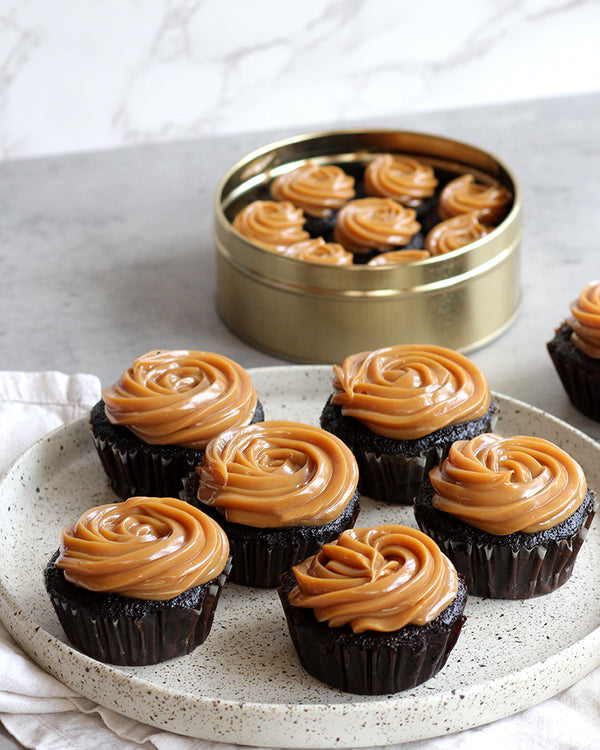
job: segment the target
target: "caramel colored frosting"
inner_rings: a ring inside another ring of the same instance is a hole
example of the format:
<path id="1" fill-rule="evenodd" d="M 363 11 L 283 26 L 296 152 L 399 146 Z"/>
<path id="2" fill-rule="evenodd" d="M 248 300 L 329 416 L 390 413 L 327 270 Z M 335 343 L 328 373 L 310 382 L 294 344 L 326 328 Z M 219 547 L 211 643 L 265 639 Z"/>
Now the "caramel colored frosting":
<path id="1" fill-rule="evenodd" d="M 412 249 L 406 249 L 402 250 L 390 251 L 385 253 L 381 253 L 368 261 L 367 265 L 371 266 L 390 265 L 401 263 L 405 263 L 410 261 L 421 260 L 430 257 L 430 253 L 426 250 Z"/>
<path id="2" fill-rule="evenodd" d="M 416 439 L 447 425 L 479 418 L 487 412 L 490 404 L 490 391 L 486 380 L 478 368 L 464 356 L 452 350 L 432 345 L 397 345 L 377 350 L 359 353 L 346 358 L 341 366 L 334 365 L 334 393 L 332 403 L 340 406 L 344 416 L 356 418 L 374 433 L 395 439 Z"/>
<path id="3" fill-rule="evenodd" d="M 444 220 L 461 213 L 476 212 L 480 221 L 485 224 L 494 226 L 501 222 L 508 213 L 512 200 L 512 194 L 499 183 L 485 184 L 478 183 L 472 174 L 465 174 L 451 181 L 442 189 L 439 200 L 438 211 L 440 218 Z"/>
<path id="4" fill-rule="evenodd" d="M 371 249 L 381 252 L 388 251 L 396 247 L 406 245 L 414 234 L 420 230 L 420 224 L 415 220 L 416 212 L 389 198 L 370 197 L 351 201 L 341 208 L 337 218 L 333 238 L 351 252 L 364 252 Z"/>
<path id="5" fill-rule="evenodd" d="M 577 300 L 570 305 L 572 316 L 568 321 L 573 330 L 571 341 L 575 346 L 587 355 L 595 359 L 600 359 L 600 281 L 594 281 L 587 285 L 582 291 Z"/>
<path id="6" fill-rule="evenodd" d="M 320 165 L 310 161 L 303 165 L 274 179 L 270 187 L 271 196 L 277 201 L 289 201 L 311 216 L 324 217 L 338 209 L 355 195 L 354 186 L 354 178 L 344 172 L 340 167 L 333 165 Z"/>
<path id="7" fill-rule="evenodd" d="M 223 571 L 229 555 L 228 539 L 222 529 L 203 512 L 176 498 L 132 497 L 124 502 L 93 507 L 84 513 L 77 522 L 63 528 L 61 548 L 55 564 L 63 570 L 66 579 L 79 587 L 98 592 L 109 592 L 144 600 L 167 600 L 213 579 Z"/>
<path id="8" fill-rule="evenodd" d="M 298 584 L 289 593 L 290 604 L 313 609 L 317 620 L 321 622 L 327 621 L 330 627 L 339 627 L 348 624 L 355 633 L 370 631 L 390 632 L 398 630 L 408 624 L 423 625 L 436 618 L 454 599 L 458 590 L 458 577 L 455 568 L 430 537 L 417 530 L 399 525 L 386 525 L 372 528 L 351 529 L 343 532 L 336 542 L 325 544 L 320 552 L 292 568 Z"/>
<path id="9" fill-rule="evenodd" d="M 398 154 L 381 154 L 373 159 L 366 168 L 364 178 L 366 192 L 370 195 L 392 198 L 406 206 L 416 207 L 433 194 L 438 183 L 432 167 L 410 156 Z"/>
<path id="10" fill-rule="evenodd" d="M 107 417 L 111 423 L 125 426 L 146 443 L 164 445 L 178 444 L 197 449 L 205 447 L 211 439 L 224 430 L 250 423 L 257 407 L 257 395 L 248 373 L 237 363 L 221 355 L 199 351 L 177 350 L 154 350 L 138 358 L 113 386 L 103 389 L 102 393 Z"/>
<path id="11" fill-rule="evenodd" d="M 269 421 L 255 424 L 220 436 L 209 444 L 198 472 L 200 479 L 198 493 L 199 500 L 220 510 L 228 521 L 261 528 L 323 525 L 339 517 L 354 495 L 358 481 L 358 469 L 353 454 L 343 442 L 325 430 L 305 424 L 285 421 Z"/>
<path id="12" fill-rule="evenodd" d="M 469 212 L 456 215 L 439 223 L 430 230 L 425 239 L 425 248 L 434 256 L 445 254 L 465 246 L 487 235 L 491 231 L 490 227 L 482 224 L 479 220 L 477 212 Z"/>
<path id="13" fill-rule="evenodd" d="M 438 510 L 446 512 L 474 527 L 495 535 L 505 535 L 516 532 L 534 533 L 555 526 L 573 514 L 584 500 L 587 488 L 583 471 L 577 462 L 558 446 L 542 438 L 527 436 L 503 437 L 489 432 L 467 441 L 457 441 L 451 447 L 449 454 L 440 467 L 433 468 L 429 475 L 434 491 L 433 504 Z"/>
<path id="14" fill-rule="evenodd" d="M 268 201 L 256 200 L 244 207 L 234 218 L 233 227 L 241 234 L 253 243 L 270 250 L 280 251 L 294 243 L 309 239 L 309 234 L 303 228 L 305 218 L 302 209 L 295 206 L 290 201 Z"/>
<path id="15" fill-rule="evenodd" d="M 328 243 L 321 237 L 320 237 L 293 244 L 288 247 L 282 254 L 302 260 L 333 265 L 350 265 L 353 261 L 353 256 L 343 246 L 338 243 Z"/>

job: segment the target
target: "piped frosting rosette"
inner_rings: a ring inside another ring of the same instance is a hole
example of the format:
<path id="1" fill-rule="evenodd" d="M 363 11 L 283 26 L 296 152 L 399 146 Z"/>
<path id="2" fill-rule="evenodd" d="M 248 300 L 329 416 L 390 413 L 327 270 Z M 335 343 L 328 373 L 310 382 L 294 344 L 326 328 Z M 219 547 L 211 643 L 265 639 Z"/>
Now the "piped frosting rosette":
<path id="1" fill-rule="evenodd" d="M 432 256 L 443 255 L 466 246 L 489 234 L 490 228 L 479 221 L 477 212 L 468 212 L 454 216 L 439 223 L 430 230 L 425 239 L 425 247 Z"/>
<path id="2" fill-rule="evenodd" d="M 571 335 L 571 342 L 586 355 L 594 359 L 600 359 L 600 282 L 594 281 L 584 287 L 579 296 L 570 306 L 572 316 L 568 321 L 573 331 Z"/>
<path id="3" fill-rule="evenodd" d="M 438 183 L 432 167 L 410 156 L 399 154 L 382 154 L 375 157 L 367 166 L 364 177 L 365 187 L 367 194 L 375 196 L 392 198 L 404 205 L 410 207 L 417 207 L 427 198 L 432 196 Z"/>
<path id="4" fill-rule="evenodd" d="M 354 184 L 354 178 L 349 175 L 336 165 L 322 165 L 310 161 L 305 164 L 275 178 L 270 187 L 271 196 L 277 201 L 288 201 L 304 211 L 307 215 L 321 217 L 326 216 L 337 210 L 355 195 Z"/>
<path id="5" fill-rule="evenodd" d="M 420 229 L 420 224 L 415 220 L 416 212 L 389 198 L 372 197 L 353 200 L 341 208 L 338 215 L 334 232 L 334 239 L 345 247 L 349 252 L 364 253 L 370 250 L 384 252 L 408 244 L 411 239 Z"/>
<path id="6" fill-rule="evenodd" d="M 507 215 L 512 202 L 512 195 L 506 188 L 499 183 L 484 184 L 477 182 L 472 174 L 464 174 L 452 180 L 445 185 L 440 194 L 438 208 L 438 213 L 442 221 L 458 214 L 470 212 L 475 212 L 482 223 L 495 226 L 501 222 Z"/>
<path id="7" fill-rule="evenodd" d="M 564 583 L 571 575 L 576 557 L 595 513 L 595 495 L 589 489 L 581 466 L 565 451 L 546 439 L 525 435 L 505 437 L 490 433 L 454 443 L 443 463 L 429 472 L 431 488 L 421 492 L 415 501 L 415 515 L 420 528 L 434 539 L 465 577 L 470 594 L 495 598 L 518 599 L 549 593 Z"/>
<path id="8" fill-rule="evenodd" d="M 102 393 L 107 417 L 112 424 L 125 426 L 146 443 L 161 445 L 182 445 L 192 448 L 204 448 L 214 436 L 225 430 L 251 422 L 257 405 L 257 395 L 248 373 L 238 364 L 223 356 L 207 352 L 187 350 L 154 350 L 140 357 L 127 369 L 113 386 L 103 389 Z"/>
<path id="9" fill-rule="evenodd" d="M 303 229 L 305 218 L 302 209 L 297 207 L 289 201 L 269 201 L 257 200 L 251 202 L 237 213 L 233 221 L 233 227 L 249 241 L 271 251 L 280 251 L 295 243 L 309 239 L 309 233 Z"/>
<path id="10" fill-rule="evenodd" d="M 335 542 L 324 545 L 320 552 L 293 568 L 297 584 L 288 594 L 292 606 L 311 608 L 319 622 L 326 621 L 332 628 L 349 625 L 353 632 L 376 631 L 389 632 L 398 630 L 408 624 L 422 625 L 434 619 L 455 598 L 458 588 L 458 575 L 453 565 L 430 538 L 415 529 L 397 525 L 346 530 Z"/>
<path id="11" fill-rule="evenodd" d="M 322 237 L 318 237 L 291 245 L 282 252 L 283 255 L 305 261 L 334 265 L 350 265 L 353 261 L 353 255 L 347 251 L 343 246 L 338 243 L 328 243 Z"/>
<path id="12" fill-rule="evenodd" d="M 218 508 L 227 521 L 258 528 L 273 528 L 324 525 L 339 517 L 354 496 L 358 480 L 358 470 L 352 453 L 342 441 L 320 428 L 295 422 L 281 421 L 267 421 L 219 436 L 208 445 L 202 465 L 198 469 L 199 477 L 198 499 L 206 505 Z"/>
<path id="13" fill-rule="evenodd" d="M 221 528 L 210 518 L 199 510 L 175 498 L 133 497 L 122 503 L 97 506 L 85 512 L 77 522 L 64 528 L 59 556 L 55 564 L 63 570 L 66 579 L 77 586 L 96 592 L 110 592 L 137 599 L 162 600 L 171 599 L 188 590 L 212 580 L 221 574 L 225 567 L 229 556 L 228 540 Z"/>
<path id="14" fill-rule="evenodd" d="M 423 260 L 431 257 L 430 251 L 417 249 L 402 249 L 378 254 L 368 261 L 367 266 L 387 266 L 406 263 L 413 261 Z"/>
<path id="15" fill-rule="evenodd" d="M 341 366 L 334 365 L 334 392 L 332 403 L 340 406 L 344 415 L 355 418 L 367 426 L 374 433 L 397 440 L 412 440 L 433 432 L 448 424 L 462 422 L 483 416 L 490 406 L 490 393 L 487 380 L 473 362 L 457 352 L 438 346 L 420 346 L 407 344 L 394 346 L 352 355 L 345 359 Z"/>
<path id="16" fill-rule="evenodd" d="M 470 525 L 494 535 L 506 535 L 519 531 L 532 534 L 555 526 L 570 517 L 579 507 L 585 498 L 587 487 L 585 476 L 579 464 L 561 448 L 543 438 L 528 436 L 517 436 L 505 438 L 495 434 L 484 434 L 468 441 L 458 441 L 453 444 L 443 464 L 431 470 L 429 477 L 434 490 L 433 505 L 436 509 L 450 514 Z"/>

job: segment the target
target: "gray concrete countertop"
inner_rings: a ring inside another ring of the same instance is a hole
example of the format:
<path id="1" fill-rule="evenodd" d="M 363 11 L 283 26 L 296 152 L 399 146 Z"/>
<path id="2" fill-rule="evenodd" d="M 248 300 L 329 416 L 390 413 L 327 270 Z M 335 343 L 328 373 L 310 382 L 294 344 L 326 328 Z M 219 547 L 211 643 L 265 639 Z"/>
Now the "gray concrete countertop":
<path id="1" fill-rule="evenodd" d="M 0 368 L 6 370 L 54 370 L 95 373 L 105 385 L 114 381 L 135 356 L 153 348 L 190 348 L 221 352 L 248 367 L 283 363 L 242 343 L 220 320 L 215 309 L 215 254 L 212 238 L 213 199 L 217 184 L 224 171 L 249 151 L 288 133 L 272 132 L 21 161 L 0 163 Z M 512 170 L 522 188 L 525 231 L 522 242 L 523 305 L 514 325 L 497 340 L 470 355 L 486 375 L 493 390 L 542 408 L 598 438 L 600 427 L 576 412 L 568 402 L 546 352 L 546 342 L 568 311 L 568 305 L 586 283 L 600 277 L 600 213 L 597 208 L 600 197 L 600 94 L 595 94 L 408 116 L 357 124 L 429 132 L 467 141 L 500 157 Z M 0 749 L 16 746 L 0 732 Z"/>

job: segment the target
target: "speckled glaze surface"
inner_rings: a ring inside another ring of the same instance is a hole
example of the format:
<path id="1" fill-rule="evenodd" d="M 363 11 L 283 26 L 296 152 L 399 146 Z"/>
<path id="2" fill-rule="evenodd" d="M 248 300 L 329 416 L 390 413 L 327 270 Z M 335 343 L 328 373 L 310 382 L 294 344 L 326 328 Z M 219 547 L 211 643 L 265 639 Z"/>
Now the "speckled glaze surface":
<path id="1" fill-rule="evenodd" d="M 529 601 L 492 601 L 471 597 L 466 607 L 467 621 L 444 670 L 416 689 L 390 696 L 367 698 L 332 690 L 306 675 L 298 663 L 276 593 L 226 585 L 209 638 L 191 655 L 152 667 L 118 668 L 101 664 L 74 650 L 65 639 L 43 587 L 43 568 L 58 544 L 61 528 L 88 507 L 114 499 L 95 453 L 85 420 L 79 420 L 38 442 L 13 465 L 0 483 L 0 616 L 18 643 L 35 661 L 77 692 L 125 715 L 183 735 L 243 744 L 276 747 L 358 747 L 396 743 L 442 735 L 480 725 L 519 711 L 563 690 L 600 664 L 600 534 L 595 521 L 578 557 L 572 579 L 553 594 Z M 286 366 L 250 370 L 268 418 L 293 419 L 318 424 L 319 414 L 332 386 L 329 366 Z M 538 410 L 498 394 L 500 417 L 496 431 L 505 434 L 531 433 L 555 441 L 580 461 L 592 488 L 600 489 L 600 447 L 580 432 Z M 410 508 L 378 505 L 365 498 L 358 524 L 403 523 L 415 526 Z"/>

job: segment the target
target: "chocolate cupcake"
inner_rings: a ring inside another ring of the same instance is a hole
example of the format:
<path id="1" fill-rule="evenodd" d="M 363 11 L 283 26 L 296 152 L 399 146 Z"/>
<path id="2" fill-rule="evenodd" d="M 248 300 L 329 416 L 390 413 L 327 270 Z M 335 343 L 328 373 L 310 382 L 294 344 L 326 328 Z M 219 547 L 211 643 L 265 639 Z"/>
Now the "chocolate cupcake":
<path id="1" fill-rule="evenodd" d="M 400 154 L 380 154 L 371 160 L 365 169 L 364 178 L 364 186 L 366 195 L 391 198 L 405 206 L 414 209 L 418 216 L 425 214 L 432 206 L 435 201 L 435 192 L 438 182 L 432 167 L 411 156 Z"/>
<path id="2" fill-rule="evenodd" d="M 410 505 L 430 469 L 442 461 L 452 443 L 461 437 L 468 438 L 491 430 L 495 423 L 497 408 L 492 402 L 489 387 L 484 376 L 470 360 L 453 350 L 431 345 L 398 345 L 350 356 L 339 366 L 334 364 L 333 393 L 321 413 L 321 426 L 339 437 L 352 449 L 359 467 L 359 491 L 373 499 Z"/>
<path id="3" fill-rule="evenodd" d="M 275 178 L 270 184 L 270 196 L 277 201 L 288 201 L 303 211 L 305 218 L 304 228 L 313 237 L 328 236 L 334 227 L 338 211 L 344 204 L 355 196 L 354 179 L 338 166 L 318 164 L 309 160 L 304 164 Z"/>
<path id="4" fill-rule="evenodd" d="M 470 440 L 455 442 L 441 466 L 433 468 L 429 475 L 430 485 L 424 485 L 415 502 L 415 516 L 420 528 L 435 540 L 466 580 L 469 593 L 479 596 L 502 599 L 525 599 L 553 592 L 570 578 L 576 558 L 594 516 L 596 503 L 594 492 L 588 489 L 583 471 L 577 462 L 559 447 L 542 438 L 527 436 L 502 437 L 494 434 L 484 434 Z"/>
<path id="5" fill-rule="evenodd" d="M 379 254 L 370 259 L 367 264 L 369 266 L 389 266 L 412 261 L 421 260 L 431 257 L 430 253 L 426 250 L 410 249 L 404 249 Z"/>
<path id="6" fill-rule="evenodd" d="M 159 496 L 179 496 L 183 479 L 200 463 L 207 443 L 222 431 L 263 419 L 263 410 L 249 375 L 241 366 L 226 357 L 208 352 L 181 350 L 156 350 L 139 357 L 114 385 L 103 389 L 102 398 L 91 410 L 90 427 L 98 455 L 115 493 L 123 499 L 136 495 Z"/>
<path id="7" fill-rule="evenodd" d="M 233 221 L 233 227 L 249 241 L 268 250 L 279 252 L 293 244 L 310 238 L 309 233 L 304 229 L 305 217 L 302 209 L 295 206 L 289 201 L 279 201 L 257 200 L 250 203 L 237 213 Z"/>
<path id="8" fill-rule="evenodd" d="M 353 261 L 353 255 L 345 250 L 339 243 L 328 243 L 321 237 L 312 239 L 303 241 L 290 246 L 282 253 L 283 255 L 305 261 L 333 265 L 350 265 Z"/>
<path id="9" fill-rule="evenodd" d="M 233 561 L 230 580 L 241 585 L 268 588 L 277 586 L 281 574 L 353 525 L 359 512 L 358 471 L 353 455 L 341 441 L 317 427 L 294 422 L 273 421 L 256 424 L 221 435 L 209 444 L 202 463 L 186 482 L 182 498 L 200 507 L 221 525 L 229 539 Z"/>
<path id="10" fill-rule="evenodd" d="M 420 226 L 414 209 L 408 208 L 389 198 L 369 197 L 350 201 L 339 211 L 334 232 L 334 241 L 339 243 L 348 251 L 354 254 L 356 262 L 367 262 L 375 253 L 386 252 L 404 247 L 415 247 L 423 243 L 418 238 Z"/>
<path id="11" fill-rule="evenodd" d="M 435 225 L 427 234 L 425 240 L 425 249 L 433 256 L 445 254 L 466 246 L 489 234 L 491 228 L 481 223 L 476 212 L 467 212 L 452 217 Z"/>
<path id="12" fill-rule="evenodd" d="M 475 176 L 469 173 L 460 176 L 447 183 L 441 191 L 438 204 L 438 214 L 441 219 L 445 220 L 462 213 L 474 212 L 481 223 L 492 226 L 498 225 L 508 214 L 512 205 L 513 197 L 509 190 L 496 181 L 491 181 L 485 184 L 476 181 Z"/>
<path id="13" fill-rule="evenodd" d="M 94 659 L 112 664 L 137 666 L 156 663 L 189 653 L 204 641 L 210 632 L 216 607 L 230 567 L 228 541 L 222 529 L 202 511 L 174 498 L 133 497 L 124 502 L 94 507 L 84 513 L 78 521 L 64 528 L 60 548 L 52 557 L 45 570 L 45 585 L 56 613 L 69 640 L 74 646 Z"/>
<path id="14" fill-rule="evenodd" d="M 586 416 L 596 421 L 600 421 L 600 281 L 595 281 L 585 286 L 578 298 L 570 306 L 571 316 L 560 325 L 552 339 L 547 344 L 548 351 L 565 390 L 573 406 Z"/>
<path id="15" fill-rule="evenodd" d="M 431 539 L 417 530 L 402 526 L 391 525 L 345 531 L 336 541 L 325 545 L 318 553 L 296 566 L 284 576 L 278 590 L 292 640 L 302 666 L 313 677 L 335 688 L 352 693 L 371 695 L 389 694 L 412 688 L 432 677 L 443 668 L 463 626 L 467 594 L 465 585 L 452 564 Z"/>

